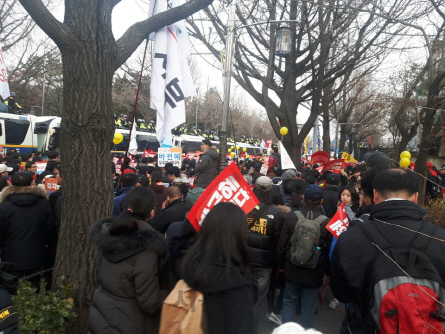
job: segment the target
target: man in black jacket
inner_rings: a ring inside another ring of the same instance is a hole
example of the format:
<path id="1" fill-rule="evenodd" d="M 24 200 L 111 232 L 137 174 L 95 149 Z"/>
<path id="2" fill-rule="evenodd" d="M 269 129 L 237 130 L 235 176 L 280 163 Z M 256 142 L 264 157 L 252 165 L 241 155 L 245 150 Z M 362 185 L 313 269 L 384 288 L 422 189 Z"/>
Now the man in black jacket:
<path id="1" fill-rule="evenodd" d="M 300 302 L 301 308 L 301 314 L 300 323 L 306 329 L 315 327 L 315 315 L 318 299 L 318 291 L 323 283 L 323 277 L 328 268 L 328 255 L 330 233 L 325 229 L 330 220 L 321 214 L 321 204 L 323 200 L 323 191 L 321 187 L 317 185 L 307 185 L 304 195 L 304 202 L 301 212 L 304 217 L 309 217 L 314 220 L 321 216 L 325 219 L 320 225 L 320 239 L 318 243 L 321 253 L 318 263 L 314 269 L 307 267 L 297 266 L 291 262 L 290 251 L 290 241 L 294 233 L 297 224 L 299 220 L 294 212 L 290 212 L 287 216 L 280 235 L 277 250 L 278 267 L 284 270 L 286 281 L 283 299 L 282 319 L 283 323 L 290 322 L 295 322 L 295 317 L 297 308 Z"/>
<path id="2" fill-rule="evenodd" d="M 211 141 L 205 138 L 202 142 L 201 148 L 203 152 L 202 157 L 196 171 L 198 174 L 196 181 L 196 186 L 204 189 L 215 179 L 217 170 L 218 162 L 218 152 L 216 147 L 212 145 Z"/>
<path id="3" fill-rule="evenodd" d="M 249 233 L 248 234 L 248 244 L 251 257 L 251 263 L 253 270 L 253 275 L 257 283 L 258 289 L 258 300 L 254 307 L 256 327 L 266 315 L 261 313 L 264 311 L 263 304 L 266 298 L 269 286 L 269 280 L 275 261 L 275 255 L 276 247 L 284 220 L 284 216 L 282 212 L 272 204 L 272 197 L 273 182 L 268 176 L 262 176 L 257 179 L 253 190 L 260 202 L 258 206 L 251 211 L 247 216 Z"/>
<path id="4" fill-rule="evenodd" d="M 427 237 L 430 236 L 445 241 L 445 230 L 426 222 L 425 216 L 427 212 L 417 204 L 419 179 L 415 173 L 398 168 L 379 171 L 373 180 L 375 206 L 371 211 L 371 215 L 368 221 L 350 228 L 340 236 L 332 254 L 331 271 L 331 288 L 333 293 L 338 300 L 345 303 L 349 303 L 348 313 L 345 317 L 341 333 L 374 333 L 375 329 L 371 323 L 364 320 L 370 308 L 370 296 L 368 291 L 373 289 L 371 278 L 375 276 L 391 277 L 398 276 L 406 276 L 395 263 L 388 260 L 388 265 L 375 268 L 374 264 L 378 256 L 382 254 L 380 241 L 374 240 L 367 236 L 366 231 L 371 228 L 385 238 L 392 248 L 382 247 L 389 250 L 384 254 L 397 250 L 419 249 L 431 262 L 437 271 L 443 283 L 445 279 L 445 247 L 444 242 Z M 430 280 L 431 272 L 420 271 L 412 277 L 420 279 Z M 395 271 L 395 275 L 384 276 L 389 270 Z"/>
<path id="5" fill-rule="evenodd" d="M 31 187 L 32 179 L 32 175 L 28 173 L 20 172 L 14 174 L 11 179 L 13 185 L 4 189 L 0 197 L 0 238 L 2 250 L 2 261 L 11 262 L 13 265 L 11 269 L 17 276 L 21 277 L 26 276 L 40 270 L 44 263 L 45 257 L 45 246 L 49 244 L 49 239 L 54 229 L 54 217 L 45 192 L 37 187 Z"/>
<path id="6" fill-rule="evenodd" d="M 337 210 L 339 191 L 339 187 L 341 180 L 340 175 L 335 173 L 330 173 L 326 178 L 326 185 L 323 191 L 323 206 L 325 213 L 328 218 L 332 218 L 335 214 Z"/>
<path id="7" fill-rule="evenodd" d="M 165 234 L 170 224 L 180 221 L 184 220 L 187 210 L 185 202 L 182 197 L 182 193 L 180 187 L 176 186 L 170 186 L 167 191 L 167 199 L 165 204 L 165 208 L 158 213 L 149 223 L 154 229 L 164 234 Z"/>

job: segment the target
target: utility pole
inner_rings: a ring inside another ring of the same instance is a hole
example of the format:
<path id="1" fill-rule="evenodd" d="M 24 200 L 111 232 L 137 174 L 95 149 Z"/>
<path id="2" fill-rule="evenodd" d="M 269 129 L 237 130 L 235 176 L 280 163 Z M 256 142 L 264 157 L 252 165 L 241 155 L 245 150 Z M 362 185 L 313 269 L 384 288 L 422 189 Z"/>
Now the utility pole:
<path id="1" fill-rule="evenodd" d="M 313 131 L 313 137 L 312 150 L 312 154 L 313 154 L 317 151 L 318 137 L 318 127 L 319 123 L 318 114 L 317 116 L 314 124 Z"/>
<path id="2" fill-rule="evenodd" d="M 46 83 L 45 85 L 46 77 L 46 43 L 44 43 L 44 47 L 43 64 L 43 76 L 42 95 L 42 101 L 41 112 L 41 116 L 43 116 L 44 110 L 45 99 L 45 95 Z"/>
<path id="3" fill-rule="evenodd" d="M 233 0 L 230 9 L 228 28 L 228 36 L 226 42 L 226 65 L 224 69 L 225 84 L 224 87 L 224 96 L 223 107 L 222 122 L 220 134 L 220 141 L 219 164 L 219 172 L 222 172 L 226 166 L 227 138 L 228 119 L 230 98 L 230 93 L 232 70 L 234 50 L 235 30 L 235 16 L 236 2 L 237 1 Z"/>

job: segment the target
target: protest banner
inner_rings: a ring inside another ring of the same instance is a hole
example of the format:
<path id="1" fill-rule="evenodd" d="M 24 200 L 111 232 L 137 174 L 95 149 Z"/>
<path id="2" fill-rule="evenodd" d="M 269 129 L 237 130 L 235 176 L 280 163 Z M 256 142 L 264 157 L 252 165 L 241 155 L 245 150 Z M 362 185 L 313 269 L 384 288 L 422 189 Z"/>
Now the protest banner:
<path id="1" fill-rule="evenodd" d="M 259 202 L 242 175 L 236 164 L 232 164 L 225 168 L 223 172 L 219 174 L 205 190 L 199 198 L 188 214 L 187 218 L 197 231 L 199 232 L 201 224 L 206 216 L 214 206 L 220 202 L 230 202 L 240 207 L 247 215 Z"/>
<path id="2" fill-rule="evenodd" d="M 332 233 L 334 237 L 338 238 L 340 234 L 347 230 L 347 229 L 349 225 L 349 220 L 346 212 L 345 205 L 344 203 L 341 203 L 336 213 L 327 225 L 326 228 L 330 233 Z"/>
<path id="3" fill-rule="evenodd" d="M 57 180 L 54 176 L 53 178 L 46 178 L 44 179 L 45 187 L 47 193 L 50 194 L 53 192 L 54 192 L 60 188 L 61 187 L 57 184 Z"/>
<path id="4" fill-rule="evenodd" d="M 296 169 L 294 164 L 281 141 L 278 142 L 279 146 L 279 150 L 281 155 L 281 166 L 282 170 L 291 169 Z"/>
<path id="5" fill-rule="evenodd" d="M 117 164 L 116 166 L 115 164 L 115 170 L 117 174 L 121 174 L 121 169 L 122 165 L 121 164 Z"/>
<path id="6" fill-rule="evenodd" d="M 343 152 L 342 155 L 342 160 L 343 158 L 345 162 L 352 163 L 357 163 L 357 162 L 354 157 L 353 157 L 349 154 L 347 152 Z"/>
<path id="7" fill-rule="evenodd" d="M 119 159 L 118 157 L 114 157 L 113 159 L 113 163 L 116 165 L 118 163 Z"/>
<path id="8" fill-rule="evenodd" d="M 138 165 L 138 163 L 133 161 L 131 161 L 129 165 L 131 167 L 136 168 Z"/>
<path id="9" fill-rule="evenodd" d="M 269 161 L 269 157 L 265 156 L 263 156 L 262 159 L 263 163 L 268 165 Z"/>
<path id="10" fill-rule="evenodd" d="M 267 164 L 263 164 L 260 170 L 260 173 L 266 175 L 267 175 L 268 166 Z"/>
<path id="11" fill-rule="evenodd" d="M 312 163 L 317 164 L 325 164 L 329 161 L 330 155 L 328 152 L 322 151 L 318 151 L 313 154 L 312 153 L 311 159 Z"/>
<path id="12" fill-rule="evenodd" d="M 159 148 L 158 151 L 158 166 L 160 167 L 164 167 L 166 163 L 172 163 L 174 167 L 175 166 L 180 168 L 182 163 L 181 161 L 182 153 L 182 148 Z"/>
<path id="13" fill-rule="evenodd" d="M 151 149 L 148 150 L 144 149 L 143 157 L 149 158 L 157 156 L 156 155 L 156 153 Z"/>
<path id="14" fill-rule="evenodd" d="M 268 140 L 266 140 L 266 146 L 267 148 L 271 148 L 273 143 L 274 142 L 270 139 Z"/>
<path id="15" fill-rule="evenodd" d="M 40 174 L 45 171 L 47 163 L 45 162 L 35 162 L 37 166 L 37 169 L 36 174 Z"/>
<path id="16" fill-rule="evenodd" d="M 344 159 L 336 159 L 338 160 L 334 160 L 327 162 L 322 171 L 322 174 L 328 171 L 340 171 L 343 169 L 344 163 Z"/>

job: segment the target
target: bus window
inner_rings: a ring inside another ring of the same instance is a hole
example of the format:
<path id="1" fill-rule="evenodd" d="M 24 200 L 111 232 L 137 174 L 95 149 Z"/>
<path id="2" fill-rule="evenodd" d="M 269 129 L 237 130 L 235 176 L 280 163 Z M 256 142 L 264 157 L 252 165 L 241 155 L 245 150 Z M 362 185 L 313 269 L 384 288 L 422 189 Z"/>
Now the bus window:
<path id="1" fill-rule="evenodd" d="M 197 151 L 201 151 L 201 142 L 196 141 L 182 141 L 182 144 L 181 144 L 183 151 L 183 153 L 194 153 Z"/>
<path id="2" fill-rule="evenodd" d="M 60 128 L 53 128 L 54 131 L 49 139 L 48 147 L 49 151 L 55 151 L 59 152 L 60 140 Z"/>
<path id="3" fill-rule="evenodd" d="M 31 123 L 27 120 L 19 119 L 4 119 L 5 127 L 6 145 L 19 145 L 23 143 L 28 132 Z"/>
<path id="4" fill-rule="evenodd" d="M 137 134 L 136 141 L 137 141 L 138 151 L 148 150 L 151 149 L 155 152 L 157 152 L 157 151 L 160 146 L 157 137 L 148 135 Z"/>

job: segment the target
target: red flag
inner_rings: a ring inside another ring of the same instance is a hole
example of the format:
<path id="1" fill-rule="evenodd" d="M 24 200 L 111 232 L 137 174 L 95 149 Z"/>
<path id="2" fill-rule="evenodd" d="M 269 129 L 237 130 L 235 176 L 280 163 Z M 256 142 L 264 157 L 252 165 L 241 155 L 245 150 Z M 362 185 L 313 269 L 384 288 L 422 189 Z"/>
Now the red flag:
<path id="1" fill-rule="evenodd" d="M 371 138 L 370 134 L 369 136 L 368 134 L 367 139 L 370 144 L 372 148 L 372 153 L 373 151 L 373 146 Z"/>
<path id="2" fill-rule="evenodd" d="M 344 203 L 341 203 L 338 208 L 338 209 L 336 213 L 327 225 L 326 229 L 334 235 L 334 237 L 338 238 L 340 234 L 347 230 L 347 229 L 349 225 L 349 220 L 347 216 Z"/>
<path id="3" fill-rule="evenodd" d="M 338 160 L 334 160 L 327 162 L 323 169 L 321 173 L 323 174 L 324 173 L 327 171 L 340 171 L 343 169 L 344 163 L 344 159 L 336 159 Z"/>
<path id="4" fill-rule="evenodd" d="M 231 202 L 239 206 L 247 215 L 259 202 L 249 186 L 245 180 L 236 164 L 232 164 L 225 168 L 223 172 L 219 174 L 205 190 L 191 209 L 187 217 L 196 230 L 199 232 L 202 222 L 210 210 L 219 202 Z"/>
<path id="5" fill-rule="evenodd" d="M 318 151 L 311 155 L 311 162 L 314 164 L 325 164 L 329 161 L 330 155 L 328 152 L 322 151 Z"/>

